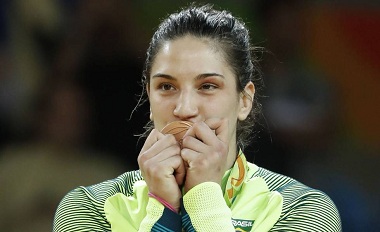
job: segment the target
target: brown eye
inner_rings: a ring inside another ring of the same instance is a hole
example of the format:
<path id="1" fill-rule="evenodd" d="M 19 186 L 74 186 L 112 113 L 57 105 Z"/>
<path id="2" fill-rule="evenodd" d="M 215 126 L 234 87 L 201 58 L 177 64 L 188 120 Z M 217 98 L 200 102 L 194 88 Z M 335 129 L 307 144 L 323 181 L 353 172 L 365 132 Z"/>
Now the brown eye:
<path id="1" fill-rule="evenodd" d="M 174 88 L 171 84 L 165 83 L 164 83 L 160 85 L 159 88 L 160 90 L 167 91 L 175 89 Z"/>
<path id="2" fill-rule="evenodd" d="M 200 89 L 205 90 L 213 90 L 218 88 L 216 85 L 208 83 L 204 84 L 203 84 Z"/>

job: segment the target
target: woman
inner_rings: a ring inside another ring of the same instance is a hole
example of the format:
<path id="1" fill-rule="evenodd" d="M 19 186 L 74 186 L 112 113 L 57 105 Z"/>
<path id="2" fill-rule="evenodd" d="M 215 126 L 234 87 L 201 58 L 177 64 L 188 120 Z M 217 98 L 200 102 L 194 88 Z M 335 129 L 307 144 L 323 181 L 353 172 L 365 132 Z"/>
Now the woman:
<path id="1" fill-rule="evenodd" d="M 188 231 L 341 231 L 339 213 L 330 198 L 320 191 L 312 189 L 288 177 L 271 172 L 246 161 L 242 150 L 248 141 L 255 117 L 259 111 L 255 89 L 260 83 L 256 61 L 251 52 L 248 31 L 244 24 L 227 12 L 214 10 L 211 6 L 192 7 L 170 16 L 160 24 L 152 39 L 148 51 L 143 79 L 151 108 L 150 118 L 152 127 L 138 158 L 140 170 L 125 173 L 117 178 L 89 187 L 80 187 L 70 192 L 61 202 L 55 216 L 54 231 Z M 174 135 L 162 133 L 162 129 L 168 124 L 175 121 L 184 121 L 191 126 L 178 143 Z"/>

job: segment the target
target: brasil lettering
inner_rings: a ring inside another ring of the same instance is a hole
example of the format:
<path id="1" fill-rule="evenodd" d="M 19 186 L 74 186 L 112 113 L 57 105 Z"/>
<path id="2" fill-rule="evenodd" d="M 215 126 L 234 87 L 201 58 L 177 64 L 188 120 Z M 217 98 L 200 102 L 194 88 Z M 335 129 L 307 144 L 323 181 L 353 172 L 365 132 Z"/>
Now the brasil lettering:
<path id="1" fill-rule="evenodd" d="M 232 223 L 235 228 L 235 231 L 251 231 L 251 229 L 253 225 L 254 221 L 252 220 L 246 220 L 236 219 L 232 219 Z"/>

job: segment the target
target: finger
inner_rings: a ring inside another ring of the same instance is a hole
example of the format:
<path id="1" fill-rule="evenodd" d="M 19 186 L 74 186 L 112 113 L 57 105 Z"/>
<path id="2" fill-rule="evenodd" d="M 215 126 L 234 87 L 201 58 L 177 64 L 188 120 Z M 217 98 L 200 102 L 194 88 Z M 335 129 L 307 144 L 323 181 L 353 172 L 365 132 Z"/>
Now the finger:
<path id="1" fill-rule="evenodd" d="M 209 126 L 204 122 L 197 122 L 190 128 L 188 130 L 184 136 L 183 138 L 183 142 L 187 140 L 186 136 L 187 137 L 193 137 L 199 140 L 208 145 L 212 144 L 213 139 L 215 136 L 215 132 L 209 128 Z"/>
<path id="2" fill-rule="evenodd" d="M 153 176 L 158 178 L 162 176 L 168 177 L 172 176 L 176 169 L 180 167 L 182 160 L 180 156 L 180 149 L 177 144 L 177 146 L 171 146 L 162 151 L 149 159 L 145 160 L 141 164 L 140 166 L 141 170 L 148 174 L 149 176 Z"/>
<path id="3" fill-rule="evenodd" d="M 182 149 L 188 149 L 195 150 L 199 152 L 205 151 L 206 148 L 207 150 L 207 146 L 209 146 L 199 139 L 192 136 L 185 136 L 182 142 Z M 215 134 L 212 135 L 215 136 Z"/>
<path id="4" fill-rule="evenodd" d="M 171 146 L 175 146 L 179 149 L 178 143 L 173 135 L 164 135 L 158 131 L 156 131 L 156 133 L 149 135 L 150 138 L 146 141 L 138 157 L 138 160 L 139 166 L 146 161 L 157 155 L 167 148 Z M 178 150 L 177 155 L 180 154 Z M 163 153 L 168 155 L 170 155 L 167 153 Z M 164 158 L 166 157 L 161 157 Z"/>
<path id="5" fill-rule="evenodd" d="M 184 161 L 182 157 L 181 156 L 179 160 L 180 162 L 177 168 L 175 169 L 175 173 L 174 173 L 177 184 L 180 186 L 183 184 L 184 184 L 185 177 L 186 173 L 186 169 Z"/>
<path id="6" fill-rule="evenodd" d="M 215 131 L 216 136 L 222 141 L 226 143 L 228 142 L 229 126 L 229 124 L 228 119 L 224 118 L 223 119 L 219 118 L 212 118 L 205 120 L 205 124 L 208 125 L 209 128 Z"/>
<path id="7" fill-rule="evenodd" d="M 148 186 L 150 192 L 151 192 L 165 200 L 175 207 L 179 207 L 179 199 L 181 196 L 181 190 L 179 186 L 184 183 L 184 170 L 183 172 L 184 166 L 183 161 L 180 155 L 175 155 L 177 153 L 175 148 L 178 148 L 178 154 L 180 148 L 173 146 L 166 149 L 162 153 L 169 153 L 174 154 L 162 160 L 163 155 L 159 154 L 155 156 L 151 159 L 145 162 L 146 166 L 144 167 L 146 168 L 144 178 Z"/>
<path id="8" fill-rule="evenodd" d="M 198 151 L 191 149 L 187 148 L 183 148 L 180 153 L 182 158 L 187 166 L 191 166 L 191 163 L 197 159 L 199 158 L 200 154 Z"/>
<path id="9" fill-rule="evenodd" d="M 164 137 L 164 135 L 162 133 L 155 129 L 153 129 L 148 136 L 142 148 L 142 150 L 147 150 L 155 143 L 160 139 Z"/>
<path id="10" fill-rule="evenodd" d="M 174 156 L 179 156 L 180 154 L 180 148 L 177 143 L 173 145 L 169 146 L 161 150 L 149 159 L 151 161 L 149 162 L 155 163 L 164 162 L 168 159 Z M 155 143 L 152 147 L 153 150 L 155 145 L 156 147 L 156 145 Z M 158 148 L 157 150 L 159 150 Z"/>

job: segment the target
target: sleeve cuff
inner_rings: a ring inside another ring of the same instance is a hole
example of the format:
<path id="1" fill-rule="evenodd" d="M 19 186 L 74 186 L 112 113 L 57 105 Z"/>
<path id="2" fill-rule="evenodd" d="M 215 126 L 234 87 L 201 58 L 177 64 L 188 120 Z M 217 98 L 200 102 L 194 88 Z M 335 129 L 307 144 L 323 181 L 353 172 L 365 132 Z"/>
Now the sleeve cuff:
<path id="1" fill-rule="evenodd" d="M 172 211 L 161 204 L 160 202 L 153 198 L 149 198 L 147 209 L 147 215 L 143 220 L 140 227 L 140 231 L 181 231 L 181 216 Z"/>

